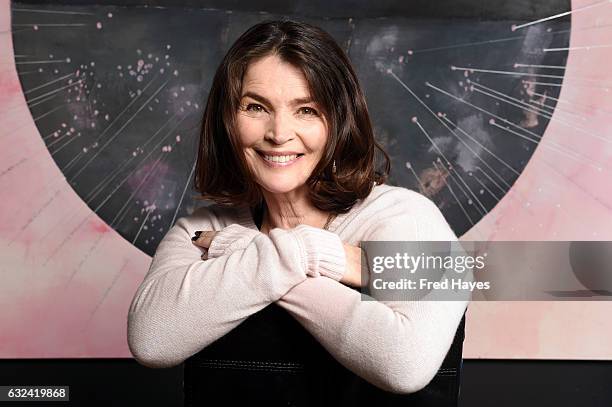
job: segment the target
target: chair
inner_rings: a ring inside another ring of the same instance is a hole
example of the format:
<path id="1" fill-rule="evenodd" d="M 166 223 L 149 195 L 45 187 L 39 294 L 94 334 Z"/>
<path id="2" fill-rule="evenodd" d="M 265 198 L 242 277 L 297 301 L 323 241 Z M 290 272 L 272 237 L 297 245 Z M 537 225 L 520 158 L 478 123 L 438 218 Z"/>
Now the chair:
<path id="1" fill-rule="evenodd" d="M 452 344 L 437 374 L 427 386 L 418 392 L 402 395 L 386 392 L 370 384 L 341 365 L 293 318 L 281 307 L 273 303 L 257 313 L 252 315 L 230 332 L 201 351 L 186 360 L 184 364 L 184 393 L 186 406 L 241 405 L 245 403 L 269 406 L 387 406 L 454 407 L 458 405 L 462 365 L 462 353 L 465 324 L 465 312 L 460 322 Z"/>

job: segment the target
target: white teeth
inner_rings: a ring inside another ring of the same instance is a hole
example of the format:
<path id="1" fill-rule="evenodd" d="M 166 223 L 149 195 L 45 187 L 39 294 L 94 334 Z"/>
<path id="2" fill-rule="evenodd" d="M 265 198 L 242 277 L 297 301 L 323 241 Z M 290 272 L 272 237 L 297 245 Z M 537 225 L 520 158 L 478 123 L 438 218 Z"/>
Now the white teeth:
<path id="1" fill-rule="evenodd" d="M 269 161 L 283 163 L 291 161 L 297 158 L 297 155 L 277 156 L 272 156 L 264 155 L 264 158 Z"/>

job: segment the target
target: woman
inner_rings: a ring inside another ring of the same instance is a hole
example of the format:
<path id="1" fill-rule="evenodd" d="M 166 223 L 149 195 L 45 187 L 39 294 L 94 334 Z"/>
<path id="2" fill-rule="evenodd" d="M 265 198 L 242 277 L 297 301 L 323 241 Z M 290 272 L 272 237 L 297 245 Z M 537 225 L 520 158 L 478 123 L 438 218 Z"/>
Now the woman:
<path id="1" fill-rule="evenodd" d="M 215 201 L 215 205 L 198 209 L 191 215 L 179 218 L 160 243 L 149 270 L 131 304 L 128 323 L 128 338 L 131 351 L 139 362 L 150 367 L 174 367 L 227 334 L 252 315 L 274 302 L 287 311 L 341 364 L 376 387 L 394 393 L 413 393 L 427 385 L 441 366 L 468 303 L 459 301 L 437 302 L 420 301 L 402 302 L 362 301 L 360 293 L 349 286 L 360 287 L 361 240 L 457 240 L 435 203 L 412 190 L 383 184 L 390 168 L 387 155 L 384 173 L 374 171 L 375 141 L 364 97 L 348 57 L 327 33 L 311 25 L 286 20 L 262 22 L 249 29 L 230 48 L 216 73 L 206 107 L 197 160 L 195 185 L 203 197 Z"/>

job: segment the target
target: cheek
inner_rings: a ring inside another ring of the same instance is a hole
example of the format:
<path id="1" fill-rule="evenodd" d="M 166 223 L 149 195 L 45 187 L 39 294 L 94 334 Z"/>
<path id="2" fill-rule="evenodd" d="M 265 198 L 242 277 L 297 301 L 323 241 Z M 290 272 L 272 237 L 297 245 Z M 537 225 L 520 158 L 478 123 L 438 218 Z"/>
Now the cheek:
<path id="1" fill-rule="evenodd" d="M 263 132 L 263 125 L 260 121 L 256 120 L 239 115 L 236 120 L 237 129 L 239 134 L 240 141 L 243 146 L 249 146 L 255 143 L 260 139 Z"/>
<path id="2" fill-rule="evenodd" d="M 307 137 L 305 137 L 305 143 L 308 149 L 315 152 L 321 152 L 323 151 L 327 141 L 327 128 L 322 124 L 314 126 L 308 130 Z"/>

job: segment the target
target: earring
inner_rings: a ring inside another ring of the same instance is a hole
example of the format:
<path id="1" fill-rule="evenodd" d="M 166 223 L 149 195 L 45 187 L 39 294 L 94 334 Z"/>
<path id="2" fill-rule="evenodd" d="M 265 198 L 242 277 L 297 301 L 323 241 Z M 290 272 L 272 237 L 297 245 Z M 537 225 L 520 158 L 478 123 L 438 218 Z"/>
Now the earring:
<path id="1" fill-rule="evenodd" d="M 334 159 L 332 167 L 332 171 L 335 175 L 336 171 L 336 162 Z"/>

